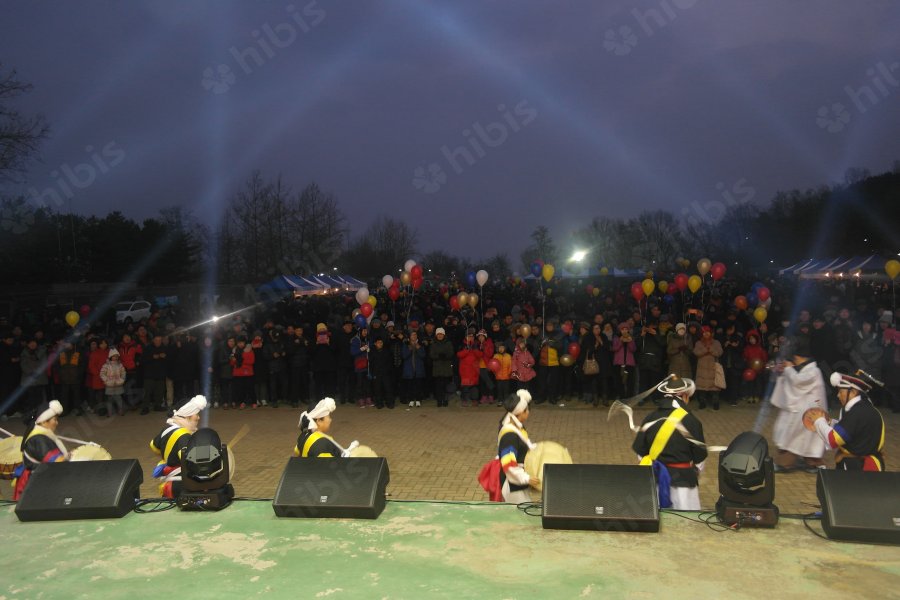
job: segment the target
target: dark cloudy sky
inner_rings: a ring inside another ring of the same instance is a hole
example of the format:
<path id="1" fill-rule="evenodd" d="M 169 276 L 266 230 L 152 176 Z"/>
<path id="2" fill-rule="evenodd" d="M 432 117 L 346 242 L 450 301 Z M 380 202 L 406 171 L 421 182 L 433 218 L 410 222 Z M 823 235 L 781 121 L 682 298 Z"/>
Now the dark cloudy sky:
<path id="1" fill-rule="evenodd" d="M 675 0 L 602 1 L 350 1 L 210 2 L 4 2 L 0 19 L 0 60 L 36 88 L 20 108 L 45 114 L 53 130 L 21 191 L 54 202 L 71 194 L 76 212 L 102 214 L 117 208 L 133 218 L 153 216 L 161 206 L 184 205 L 208 221 L 254 168 L 299 187 L 313 180 L 337 196 L 357 235 L 380 213 L 402 217 L 418 228 L 422 251 L 441 248 L 477 259 L 505 250 L 516 260 L 534 226 L 545 223 L 565 249 L 567 234 L 595 215 L 630 216 L 646 208 L 666 208 L 680 215 L 713 214 L 726 203 L 723 188 L 739 201 L 767 202 L 777 190 L 839 181 L 849 166 L 885 171 L 900 157 L 900 11 L 899 2 Z"/>

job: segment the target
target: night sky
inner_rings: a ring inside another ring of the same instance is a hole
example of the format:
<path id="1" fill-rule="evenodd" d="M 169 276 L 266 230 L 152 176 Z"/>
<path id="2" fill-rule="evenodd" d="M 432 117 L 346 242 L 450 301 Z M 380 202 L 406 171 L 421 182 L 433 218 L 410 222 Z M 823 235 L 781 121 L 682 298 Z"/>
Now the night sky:
<path id="1" fill-rule="evenodd" d="M 100 216 L 116 208 L 136 220 L 155 215 L 161 206 L 184 205 L 208 223 L 255 168 L 270 180 L 279 174 L 296 190 L 313 180 L 336 195 L 356 236 L 379 214 L 401 217 L 418 229 L 421 251 L 440 249 L 475 259 L 506 251 L 515 265 L 533 227 L 546 224 L 564 249 L 567 234 L 595 216 L 629 217 L 644 209 L 664 208 L 684 217 L 715 211 L 726 196 L 765 205 L 776 191 L 840 181 L 849 166 L 884 172 L 900 155 L 900 2 L 643 0 L 625 2 L 425 1 L 341 2 L 300 0 L 293 2 L 4 2 L 0 19 L 0 60 L 36 88 L 18 108 L 44 114 L 52 130 L 24 185 L 7 189 L 68 210 Z"/>

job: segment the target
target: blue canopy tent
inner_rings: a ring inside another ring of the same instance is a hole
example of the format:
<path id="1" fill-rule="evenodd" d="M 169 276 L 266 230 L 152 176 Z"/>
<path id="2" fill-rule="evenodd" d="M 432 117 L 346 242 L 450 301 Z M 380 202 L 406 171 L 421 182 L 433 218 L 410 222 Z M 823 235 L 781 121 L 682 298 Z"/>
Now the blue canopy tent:
<path id="1" fill-rule="evenodd" d="M 308 281 L 302 277 L 290 275 L 280 275 L 261 285 L 256 289 L 261 293 L 271 295 L 283 295 L 292 294 L 296 296 L 301 295 L 309 295 L 319 293 L 322 289 L 322 285 Z"/>
<path id="2" fill-rule="evenodd" d="M 808 259 L 777 270 L 780 276 L 794 276 L 804 279 L 819 279 L 851 277 L 865 278 L 872 279 L 884 274 L 885 259 L 877 255 L 847 258 L 842 257 L 827 259 Z"/>

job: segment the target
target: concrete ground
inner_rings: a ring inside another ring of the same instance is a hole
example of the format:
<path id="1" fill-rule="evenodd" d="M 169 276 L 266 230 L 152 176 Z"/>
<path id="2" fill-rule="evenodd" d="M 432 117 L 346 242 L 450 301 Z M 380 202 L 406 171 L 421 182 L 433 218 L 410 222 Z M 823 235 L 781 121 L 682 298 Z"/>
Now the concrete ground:
<path id="1" fill-rule="evenodd" d="M 449 408 L 436 408 L 433 402 L 419 408 L 361 409 L 353 405 L 340 405 L 334 415 L 333 435 L 344 447 L 355 439 L 388 459 L 391 477 L 388 491 L 392 499 L 486 500 L 487 496 L 475 479 L 481 466 L 496 454 L 496 433 L 502 410 L 492 406 L 464 408 L 454 401 Z M 238 496 L 271 498 L 296 441 L 300 410 L 289 408 L 261 408 L 254 410 L 209 410 L 209 423 L 227 443 L 244 428 L 244 434 L 233 447 L 236 458 L 236 472 L 233 482 Z M 536 406 L 527 427 L 533 441 L 550 440 L 566 445 L 576 463 L 635 464 L 635 458 L 629 447 L 633 438 L 624 415 L 616 415 L 608 423 L 606 410 L 573 403 L 561 408 L 545 404 Z M 122 417 L 68 417 L 61 420 L 60 434 L 100 443 L 116 458 L 139 458 L 145 476 L 142 497 L 157 496 L 156 486 L 150 475 L 157 459 L 149 449 L 149 442 L 165 424 L 163 412 L 144 416 L 131 412 Z M 726 445 L 739 433 L 754 429 L 754 423 L 762 423 L 761 433 L 770 438 L 774 412 L 767 415 L 765 405 L 746 405 L 696 412 L 703 424 L 709 445 Z M 815 492 L 815 475 L 796 472 L 776 475 L 776 504 L 786 513 L 809 513 L 818 503 Z M 895 457 L 900 456 L 900 415 L 883 411 L 887 427 L 887 470 L 899 470 Z M 718 496 L 717 455 L 712 454 L 701 479 L 701 499 L 703 508 L 712 508 Z M 0 425 L 19 434 L 24 427 L 12 421 Z M 9 498 L 12 490 L 5 484 L 0 487 L 0 497 Z M 636 421 L 649 409 L 636 409 Z"/>

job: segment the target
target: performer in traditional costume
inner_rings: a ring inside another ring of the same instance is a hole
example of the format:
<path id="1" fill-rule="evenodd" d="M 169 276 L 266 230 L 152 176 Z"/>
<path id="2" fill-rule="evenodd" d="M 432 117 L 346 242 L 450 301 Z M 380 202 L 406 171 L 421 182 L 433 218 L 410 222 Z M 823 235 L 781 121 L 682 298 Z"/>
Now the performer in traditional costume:
<path id="1" fill-rule="evenodd" d="M 839 418 L 834 421 L 829 421 L 823 409 L 813 409 L 803 416 L 808 428 L 810 420 L 815 430 L 830 449 L 838 449 L 835 456 L 836 468 L 851 471 L 885 471 L 885 461 L 882 453 L 885 439 L 885 428 L 882 416 L 869 400 L 866 394 L 871 390 L 871 386 L 861 379 L 834 371 L 830 378 L 831 385 L 837 388 L 838 398 L 842 406 Z"/>
<path id="2" fill-rule="evenodd" d="M 701 422 L 687 408 L 696 386 L 693 380 L 672 375 L 655 388 L 664 394 L 657 409 L 645 418 L 637 432 L 632 448 L 639 456 L 641 465 L 652 467 L 656 476 L 661 508 L 671 507 L 677 510 L 700 510 L 699 477 L 708 454 Z"/>
<path id="3" fill-rule="evenodd" d="M 498 437 L 499 479 L 503 501 L 511 503 L 531 502 L 527 488 L 540 485 L 539 478 L 531 476 L 524 470 L 525 458 L 529 450 L 535 446 L 530 440 L 524 426 L 530 415 L 529 404 L 533 398 L 527 389 L 521 389 L 507 397 L 504 401 L 505 415 L 500 422 Z"/>
<path id="4" fill-rule="evenodd" d="M 347 449 L 342 448 L 329 434 L 332 422 L 331 414 L 337 408 L 334 399 L 327 397 L 317 403 L 313 410 L 302 412 L 299 425 L 301 432 L 294 450 L 294 456 L 306 458 L 348 457 L 359 444 L 355 439 Z"/>
<path id="5" fill-rule="evenodd" d="M 53 400 L 40 404 L 31 417 L 22 442 L 23 464 L 17 468 L 13 482 L 14 490 L 13 499 L 18 500 L 24 491 L 33 471 L 39 464 L 64 461 L 68 459 L 69 454 L 65 446 L 55 433 L 59 423 L 58 417 L 63 413 L 63 408 L 59 400 Z"/>
<path id="6" fill-rule="evenodd" d="M 150 446 L 154 453 L 159 454 L 161 458 L 152 475 L 160 481 L 159 490 L 160 496 L 168 498 L 175 498 L 179 496 L 181 489 L 181 463 L 182 453 L 189 443 L 192 435 L 196 432 L 199 426 L 201 411 L 207 407 L 207 399 L 201 395 L 197 395 L 172 413 L 165 428 L 150 442 Z"/>

